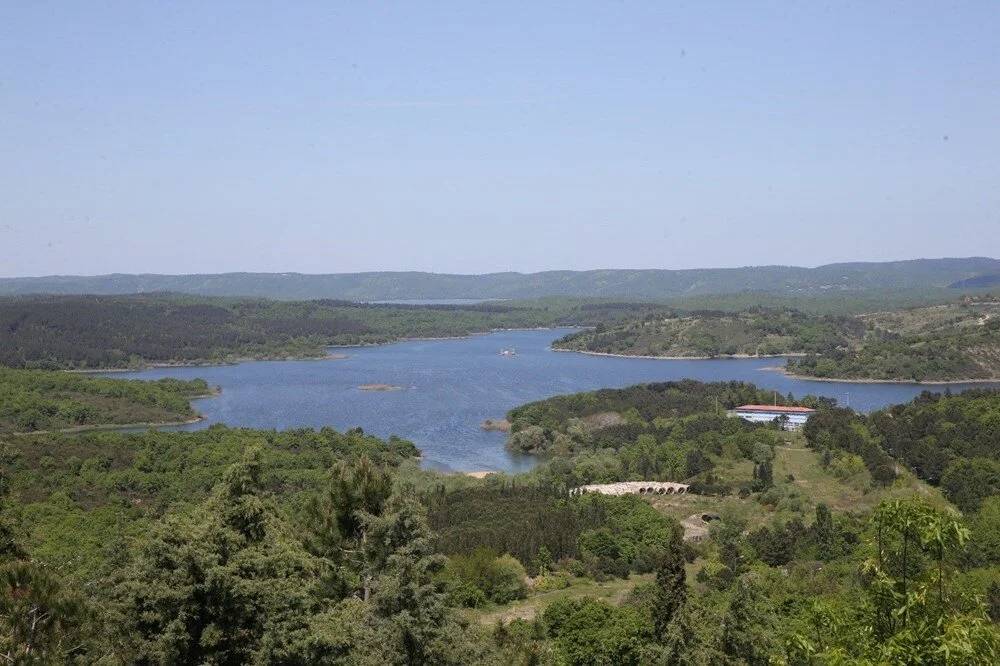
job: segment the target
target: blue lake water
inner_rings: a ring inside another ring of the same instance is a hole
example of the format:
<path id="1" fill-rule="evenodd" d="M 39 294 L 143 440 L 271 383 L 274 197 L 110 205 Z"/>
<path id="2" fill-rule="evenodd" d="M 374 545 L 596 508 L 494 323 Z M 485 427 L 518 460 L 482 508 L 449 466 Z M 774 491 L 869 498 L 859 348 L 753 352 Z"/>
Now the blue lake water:
<path id="1" fill-rule="evenodd" d="M 908 400 L 929 387 L 915 384 L 864 384 L 795 380 L 773 370 L 784 359 L 669 360 L 616 358 L 550 351 L 549 343 L 572 329 L 504 331 L 461 339 L 411 341 L 382 346 L 332 350 L 349 356 L 343 360 L 251 362 L 227 366 L 155 369 L 113 375 L 148 379 L 164 377 L 201 378 L 223 389 L 219 396 L 196 401 L 195 406 L 207 419 L 184 429 L 202 428 L 214 423 L 259 428 L 321 427 L 328 425 L 341 430 L 356 426 L 384 438 L 393 434 L 412 440 L 423 452 L 425 467 L 456 471 L 489 470 L 517 471 L 531 468 L 535 459 L 511 454 L 504 450 L 505 434 L 481 430 L 483 419 L 503 417 L 508 408 L 557 394 L 692 377 L 701 381 L 744 380 L 785 393 L 824 395 L 864 411 Z M 359 390 L 358 386 L 375 383 L 397 385 L 401 390 L 381 392 Z M 516 357 L 500 356 L 502 349 L 516 349 Z M 956 392 L 973 384 L 951 386 Z"/>

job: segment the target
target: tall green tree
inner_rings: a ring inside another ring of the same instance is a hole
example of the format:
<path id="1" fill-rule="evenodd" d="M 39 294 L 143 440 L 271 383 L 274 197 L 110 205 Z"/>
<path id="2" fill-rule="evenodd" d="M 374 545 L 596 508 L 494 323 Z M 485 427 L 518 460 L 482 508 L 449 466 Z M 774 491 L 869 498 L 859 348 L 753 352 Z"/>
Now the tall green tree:
<path id="1" fill-rule="evenodd" d="M 437 576 L 446 563 L 445 557 L 435 552 L 423 507 L 412 499 L 394 497 L 381 516 L 370 516 L 366 519 L 368 537 L 365 546 L 367 572 L 375 581 L 372 605 L 374 616 L 380 620 L 380 633 L 385 644 L 394 646 L 398 653 L 405 655 L 405 663 L 416 665 L 430 663 L 444 650 L 441 640 L 448 630 L 451 619 L 446 603 L 444 584 Z"/>
<path id="2" fill-rule="evenodd" d="M 768 605 L 767 596 L 754 573 L 746 573 L 738 579 L 723 622 L 720 643 L 721 651 L 726 655 L 727 663 L 736 666 L 765 666 L 775 648 L 772 637 L 774 620 L 773 613 Z"/>
<path id="3" fill-rule="evenodd" d="M 26 550 L 20 543 L 18 531 L 10 515 L 4 472 L 0 468 L 0 662 L 15 664 L 48 664 L 69 662 L 76 658 L 96 662 L 100 656 L 93 639 L 97 628 L 82 597 L 63 583 L 59 575 L 51 569 L 30 559 Z"/>
<path id="4" fill-rule="evenodd" d="M 861 566 L 865 596 L 861 604 L 853 604 L 850 612 L 840 612 L 825 608 L 814 613 L 812 636 L 794 636 L 789 652 L 793 663 L 844 663 L 848 655 L 859 663 L 940 664 L 984 665 L 1000 663 L 1000 630 L 990 622 L 982 600 L 963 596 L 951 583 L 956 561 L 968 537 L 968 531 L 957 516 L 934 508 L 919 500 L 894 500 L 881 503 L 873 513 L 871 553 Z"/>
<path id="5" fill-rule="evenodd" d="M 274 663 L 289 659 L 289 646 L 307 627 L 310 616 L 316 609 L 315 587 L 324 563 L 306 551 L 288 523 L 261 490 L 260 450 L 250 450 L 241 463 L 231 466 L 209 500 L 189 513 L 167 516 L 138 547 L 130 563 L 120 574 L 115 592 L 121 634 L 128 660 L 137 663 L 198 663 L 227 664 Z"/>
<path id="6" fill-rule="evenodd" d="M 836 534 L 832 515 L 827 505 L 821 502 L 816 507 L 815 514 L 816 518 L 812 528 L 813 535 L 816 545 L 818 559 L 825 561 L 833 559 L 836 555 Z"/>
<path id="7" fill-rule="evenodd" d="M 357 591 L 365 601 L 371 595 L 372 575 L 364 573 L 364 551 L 370 518 L 381 515 L 386 502 L 392 493 L 393 478 L 391 472 L 383 466 L 374 464 L 366 455 L 356 461 L 340 463 L 331 470 L 328 484 L 309 500 L 305 508 L 306 544 L 310 552 L 327 560 L 331 564 L 323 583 L 325 594 L 339 599 Z"/>
<path id="8" fill-rule="evenodd" d="M 678 611 L 686 603 L 688 591 L 686 580 L 685 560 L 680 540 L 676 536 L 664 553 L 658 564 L 656 571 L 656 596 L 652 611 L 655 634 L 658 640 L 663 641 Z"/>

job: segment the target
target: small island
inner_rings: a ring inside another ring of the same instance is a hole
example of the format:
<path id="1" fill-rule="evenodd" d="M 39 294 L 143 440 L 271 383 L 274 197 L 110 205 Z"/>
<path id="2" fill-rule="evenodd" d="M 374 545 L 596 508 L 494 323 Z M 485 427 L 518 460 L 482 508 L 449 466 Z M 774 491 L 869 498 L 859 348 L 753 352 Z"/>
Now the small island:
<path id="1" fill-rule="evenodd" d="M 499 419 L 486 419 L 481 424 L 481 429 L 485 431 L 509 432 L 511 428 L 510 422 L 504 418 Z"/>

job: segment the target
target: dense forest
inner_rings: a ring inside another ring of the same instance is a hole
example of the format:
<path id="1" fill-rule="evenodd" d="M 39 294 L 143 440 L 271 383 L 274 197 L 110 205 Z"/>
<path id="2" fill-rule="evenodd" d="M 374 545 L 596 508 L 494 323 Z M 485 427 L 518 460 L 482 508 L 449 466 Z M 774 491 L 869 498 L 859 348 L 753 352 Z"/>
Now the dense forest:
<path id="1" fill-rule="evenodd" d="M 684 381 L 560 397 L 511 411 L 516 434 L 537 427 L 573 441 L 526 475 L 477 479 L 419 471 L 410 442 L 328 429 L 278 432 L 214 427 L 194 433 L 172 432 L 7 435 L 0 438 L 0 576 L 0 653 L 13 663 L 510 664 L 993 664 L 1000 655 L 1000 496 L 981 491 L 984 468 L 953 488 L 945 481 L 964 460 L 996 459 L 998 392 L 925 396 L 867 417 L 822 402 L 804 435 L 725 416 L 725 408 L 763 396 L 752 384 Z M 690 495 L 646 497 L 569 494 L 577 484 L 626 479 L 684 479 L 694 484 Z M 939 480 L 926 473 L 922 450 L 932 436 L 952 457 Z M 869 444 L 889 458 L 891 476 L 868 464 Z M 944 498 L 908 468 L 944 489 Z M 691 532 L 691 520 L 705 525 L 701 536 Z"/>
<path id="2" fill-rule="evenodd" d="M 583 325 L 635 315 L 652 307 L 646 304 L 557 300 L 526 304 L 486 303 L 474 305 L 415 306 L 324 301 L 293 302 L 235 299 L 210 299 L 164 295 L 144 296 L 91 296 L 33 297 L 0 299 L 0 365 L 35 368 L 121 368 L 153 363 L 195 363 L 224 362 L 248 358 L 297 358 L 326 356 L 326 346 L 383 343 L 405 338 L 462 336 L 498 328 L 525 328 L 566 324 Z"/>
<path id="3" fill-rule="evenodd" d="M 870 329 L 860 344 L 847 349 L 833 348 L 812 356 L 790 360 L 787 367 L 792 373 L 823 378 L 830 378 L 923 381 L 951 381 L 1000 378 L 1000 303 L 992 295 L 967 300 L 962 303 L 871 314 L 860 317 Z"/>
<path id="4" fill-rule="evenodd" d="M 202 379 L 187 381 L 165 378 L 153 382 L 104 378 L 65 372 L 0 368 L 0 432 L 27 432 L 43 430 L 75 429 L 112 424 L 168 423 L 188 421 L 197 416 L 190 404 L 191 398 L 209 394 L 211 390 Z"/>
<path id="5" fill-rule="evenodd" d="M 780 396 L 744 382 L 675 381 L 557 396 L 510 410 L 509 448 L 542 457 L 530 473 L 481 479 L 421 471 L 413 443 L 330 429 L 266 431 L 215 426 L 199 432 L 12 432 L 191 417 L 190 398 L 210 391 L 204 381 L 130 381 L 43 369 L 1 369 L 0 374 L 0 655 L 10 663 L 507 664 L 994 664 L 1000 657 L 1000 430 L 1000 391 L 929 394 L 866 416 L 819 398 Z M 661 306 L 634 303 L 553 301 L 429 307 L 224 300 L 159 296 L 16 299 L 4 302 L 10 364 L 60 367 L 318 353 L 330 341 L 375 342 L 420 332 L 455 332 L 508 324 L 645 320 Z M 817 407 L 802 433 L 734 418 L 727 411 L 748 401 Z M 866 321 L 781 312 L 782 330 L 820 345 Z M 571 492 L 580 485 L 632 480 L 681 481 L 691 488 L 684 496 L 611 496 Z M 902 328 L 924 327 L 910 311 L 891 325 Z M 972 331 L 989 331 L 989 317 Z"/>
<path id="6" fill-rule="evenodd" d="M 1000 494 L 1000 411 L 1000 391 L 970 390 L 957 395 L 925 392 L 910 403 L 898 405 L 863 416 L 847 410 L 828 410 L 807 422 L 805 433 L 811 445 L 824 450 L 844 451 L 861 456 L 876 475 L 880 467 L 890 475 L 894 458 L 908 465 L 918 477 L 942 489 L 945 496 L 963 511 L 977 512 L 987 498 Z"/>
<path id="7" fill-rule="evenodd" d="M 657 303 L 562 299 L 453 305 L 364 304 L 339 301 L 278 301 L 198 298 L 173 295 L 144 296 L 55 296 L 0 299 L 0 366 L 49 369 L 137 368 L 147 364 L 189 364 L 228 362 L 243 359 L 323 358 L 329 346 L 384 343 L 406 338 L 461 336 L 494 329 L 563 326 L 589 327 L 554 342 L 555 349 L 631 355 L 695 356 L 807 354 L 788 362 L 789 372 L 821 378 L 940 380 L 996 378 L 1000 372 L 1000 322 L 991 296 L 958 303 L 865 315 L 806 314 L 795 309 L 753 307 L 739 311 L 666 311 Z M 727 308 L 754 302 L 754 297 L 711 301 Z M 812 306 L 837 312 L 828 304 Z"/>
<path id="8" fill-rule="evenodd" d="M 684 314 L 670 313 L 655 313 L 640 319 L 609 326 L 605 325 L 570 334 L 552 344 L 554 349 L 642 356 L 709 357 L 743 355 L 770 355 L 812 353 L 848 346 L 850 341 L 863 336 L 865 328 L 863 323 L 853 318 L 809 315 L 794 310 L 753 308 L 742 312 L 701 311 Z"/>
<path id="9" fill-rule="evenodd" d="M 651 312 L 641 317 L 599 324 L 592 328 L 572 333 L 553 343 L 554 349 L 633 356 L 682 357 L 708 357 L 742 355 L 796 355 L 786 363 L 791 374 L 826 379 L 929 381 L 1000 379 L 1000 305 L 994 296 L 986 295 L 951 303 L 848 316 L 802 312 L 794 309 L 753 307 L 740 311 Z"/>

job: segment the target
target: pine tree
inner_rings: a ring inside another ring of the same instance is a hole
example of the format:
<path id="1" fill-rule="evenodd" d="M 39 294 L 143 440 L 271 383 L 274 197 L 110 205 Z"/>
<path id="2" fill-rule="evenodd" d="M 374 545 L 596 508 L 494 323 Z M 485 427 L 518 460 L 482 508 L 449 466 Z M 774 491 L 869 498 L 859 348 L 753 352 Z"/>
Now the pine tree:
<path id="1" fill-rule="evenodd" d="M 414 500 L 396 498 L 390 502 L 382 516 L 370 518 L 366 552 L 369 570 L 380 573 L 376 580 L 372 601 L 374 614 L 381 622 L 382 633 L 405 657 L 405 664 L 427 664 L 440 646 L 435 645 L 447 627 L 449 619 L 443 583 L 435 575 L 444 567 L 445 557 L 435 553 L 423 508 Z"/>
<path id="2" fill-rule="evenodd" d="M 680 540 L 676 536 L 660 560 L 656 572 L 656 594 L 655 603 L 652 610 L 655 631 L 657 639 L 662 641 L 665 637 L 672 621 L 680 608 L 685 604 L 687 597 L 687 591 L 685 561 Z"/>
<path id="3" fill-rule="evenodd" d="M 192 512 L 166 517 L 139 546 L 131 562 L 120 575 L 115 591 L 123 641 L 131 662 L 236 664 L 279 661 L 294 637 L 303 632 L 316 605 L 313 591 L 323 562 L 307 553 L 277 509 L 261 493 L 259 451 L 251 450 L 241 462 L 230 468 L 210 499 Z"/>
<path id="4" fill-rule="evenodd" d="M 768 664 L 772 649 L 771 640 L 773 619 L 770 611 L 765 605 L 765 597 L 753 574 L 745 574 L 739 578 L 723 623 L 720 649 L 727 657 L 728 663 L 733 665 L 762 666 Z"/>
<path id="5" fill-rule="evenodd" d="M 773 486 L 773 468 L 771 462 L 765 460 L 755 465 L 753 473 L 752 489 L 757 492 L 765 491 Z"/>
<path id="6" fill-rule="evenodd" d="M 819 503 L 816 508 L 816 519 L 812 529 L 817 546 L 817 555 L 819 560 L 828 561 L 836 557 L 836 546 L 835 541 L 836 535 L 832 515 L 829 509 L 824 503 Z"/>
<path id="7" fill-rule="evenodd" d="M 20 544 L 14 522 L 11 518 L 6 493 L 7 484 L 0 469 L 0 662 L 19 664 L 43 664 L 68 662 L 77 657 L 84 660 L 94 646 L 91 639 L 98 628 L 90 622 L 88 610 L 82 598 L 63 584 L 56 572 L 31 560 L 25 548 Z"/>
<path id="8" fill-rule="evenodd" d="M 310 500 L 305 508 L 306 544 L 311 553 L 324 558 L 331 564 L 322 584 L 325 596 L 341 598 L 359 590 L 362 599 L 367 600 L 370 594 L 371 577 L 363 575 L 363 553 L 368 523 L 366 518 L 380 515 L 392 491 L 392 475 L 387 469 L 373 464 L 366 456 L 351 464 L 342 463 L 332 469 L 329 484 Z"/>

